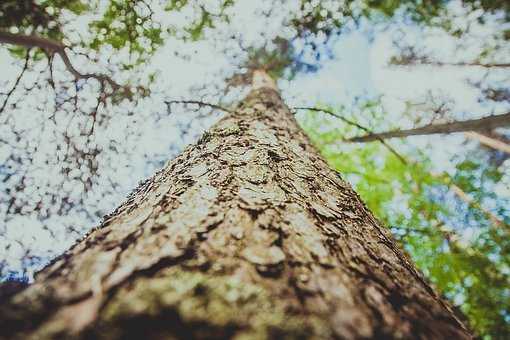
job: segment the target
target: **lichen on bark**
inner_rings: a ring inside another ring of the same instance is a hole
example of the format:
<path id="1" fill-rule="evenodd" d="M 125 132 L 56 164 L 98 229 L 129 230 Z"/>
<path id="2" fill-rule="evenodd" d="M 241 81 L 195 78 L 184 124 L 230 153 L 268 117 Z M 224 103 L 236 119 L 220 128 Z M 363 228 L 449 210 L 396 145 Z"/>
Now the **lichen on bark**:
<path id="1" fill-rule="evenodd" d="M 377 338 L 467 339 L 470 335 L 445 302 L 437 295 L 398 247 L 387 230 L 370 213 L 350 186 L 338 177 L 316 151 L 275 89 L 266 85 L 254 90 L 228 115 L 219 122 L 195 145 L 191 146 L 138 188 L 127 200 L 98 227 L 66 253 L 39 273 L 34 284 L 14 296 L 0 308 L 0 330 L 9 339 L 107 338 L 111 339 L 131 337 L 162 338 L 233 338 L 237 339 L 292 338 L 350 339 Z"/>

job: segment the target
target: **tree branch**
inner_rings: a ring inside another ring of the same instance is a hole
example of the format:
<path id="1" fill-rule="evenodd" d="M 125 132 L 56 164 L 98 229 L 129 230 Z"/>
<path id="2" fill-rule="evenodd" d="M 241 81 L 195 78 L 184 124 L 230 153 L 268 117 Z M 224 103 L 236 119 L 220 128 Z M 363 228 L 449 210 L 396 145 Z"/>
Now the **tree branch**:
<path id="1" fill-rule="evenodd" d="M 393 138 L 400 138 L 419 135 L 446 134 L 460 132 L 490 130 L 501 127 L 506 127 L 510 126 L 510 112 L 500 115 L 495 115 L 482 118 L 464 121 L 458 121 L 450 123 L 438 124 L 431 124 L 418 128 L 403 130 L 395 130 L 379 133 L 370 133 L 366 135 L 347 139 L 348 142 L 368 142 L 377 140 L 381 140 Z"/>
<path id="2" fill-rule="evenodd" d="M 449 62 L 431 61 L 426 59 L 422 59 L 414 60 L 402 59 L 404 60 L 396 60 L 392 61 L 392 65 L 403 66 L 417 66 L 421 65 L 430 66 L 439 66 L 437 67 L 446 66 L 461 66 L 459 67 L 468 66 L 474 66 L 486 68 L 506 68 L 510 67 L 510 63 L 492 63 L 470 62 Z"/>
<path id="3" fill-rule="evenodd" d="M 61 49 L 65 49 L 65 46 L 59 42 L 49 39 L 41 37 L 34 35 L 30 35 L 14 34 L 4 31 L 0 31 L 0 43 L 4 43 L 21 46 L 29 48 L 37 47 L 47 51 L 51 51 L 55 52 Z"/>
<path id="4" fill-rule="evenodd" d="M 77 79 L 95 79 L 102 83 L 108 83 L 114 91 L 116 91 L 123 87 L 116 82 L 110 77 L 104 74 L 88 73 L 80 73 L 73 65 L 66 51 L 66 46 L 58 41 L 34 35 L 13 34 L 8 32 L 0 31 L 0 43 L 4 43 L 8 44 L 21 46 L 29 48 L 37 47 L 42 49 L 51 55 L 54 54 L 58 54 L 61 58 L 68 71 Z"/>
<path id="5" fill-rule="evenodd" d="M 165 101 L 165 104 L 169 106 L 169 107 L 173 104 L 195 104 L 200 106 L 201 107 L 205 107 L 203 106 L 209 107 L 229 113 L 233 114 L 235 112 L 229 109 L 219 105 L 200 101 L 194 100 L 173 100 L 171 101 Z"/>
<path id="6" fill-rule="evenodd" d="M 373 131 L 355 122 L 344 117 L 329 110 L 312 107 L 292 107 L 291 110 L 307 110 L 326 113 L 343 121 L 349 125 L 354 126 L 366 132 L 371 135 L 373 135 Z M 383 145 L 401 161 L 402 163 L 407 164 L 407 160 L 401 155 L 382 138 L 375 138 Z"/>
<path id="7" fill-rule="evenodd" d="M 29 55 L 30 49 L 26 50 L 26 55 L 24 64 L 23 68 L 21 72 L 17 78 L 13 86 L 10 91 L 6 93 L 6 97 L 1 107 L 0 108 L 0 112 L 1 114 L 4 110 L 10 97 L 14 91 L 15 91 L 21 80 L 25 72 L 28 68 L 29 61 L 30 57 Z"/>

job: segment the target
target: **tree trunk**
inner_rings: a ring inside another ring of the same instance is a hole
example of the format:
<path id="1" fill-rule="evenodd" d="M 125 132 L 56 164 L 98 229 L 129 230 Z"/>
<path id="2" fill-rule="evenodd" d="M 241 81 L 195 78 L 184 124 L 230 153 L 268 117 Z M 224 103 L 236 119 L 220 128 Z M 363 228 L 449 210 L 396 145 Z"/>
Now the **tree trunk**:
<path id="1" fill-rule="evenodd" d="M 438 296 L 399 248 L 388 231 L 370 213 L 350 186 L 335 173 L 317 153 L 270 82 L 258 80 L 258 85 L 234 111 L 219 122 L 195 144 L 145 182 L 110 216 L 66 253 L 37 274 L 34 284 L 14 296 L 0 309 L 0 330 L 6 338 L 33 339 L 74 338 L 108 339 L 131 338 L 164 339 L 216 338 L 257 339 L 303 338 L 346 339 L 370 338 L 467 339 L 471 336 L 443 299 Z"/>

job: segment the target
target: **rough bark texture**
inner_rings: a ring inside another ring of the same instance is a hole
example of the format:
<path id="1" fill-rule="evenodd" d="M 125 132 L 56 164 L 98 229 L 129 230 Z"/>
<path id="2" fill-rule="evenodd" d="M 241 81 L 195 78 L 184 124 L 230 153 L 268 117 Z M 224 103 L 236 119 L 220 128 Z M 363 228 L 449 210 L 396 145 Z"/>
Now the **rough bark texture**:
<path id="1" fill-rule="evenodd" d="M 336 338 L 345 339 L 374 338 L 465 339 L 471 336 L 448 306 L 431 288 L 399 249 L 387 230 L 376 221 L 357 195 L 326 163 L 312 146 L 275 90 L 265 87 L 253 91 L 237 108 L 236 112 L 224 118 L 192 146 L 142 185 L 101 225 L 65 254 L 39 273 L 34 284 L 11 298 L 0 310 L 0 331 L 8 339 L 86 338 L 103 339 L 134 338 L 160 339 L 183 338 L 256 338 Z"/>

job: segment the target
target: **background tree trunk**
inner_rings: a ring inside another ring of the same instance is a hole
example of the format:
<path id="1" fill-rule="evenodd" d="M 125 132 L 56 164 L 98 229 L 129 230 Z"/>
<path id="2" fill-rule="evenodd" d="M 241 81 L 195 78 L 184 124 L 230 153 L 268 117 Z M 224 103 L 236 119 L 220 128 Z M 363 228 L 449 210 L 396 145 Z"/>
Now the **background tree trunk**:
<path id="1" fill-rule="evenodd" d="M 497 128 L 506 127 L 510 126 L 510 112 L 504 114 L 488 116 L 483 118 L 464 121 L 458 121 L 441 124 L 431 124 L 421 127 L 404 130 L 395 130 L 378 133 L 373 133 L 362 136 L 346 139 L 346 141 L 353 142 L 365 142 L 381 140 L 393 138 L 400 138 L 412 136 L 438 134 L 446 134 L 459 132 L 478 131 L 490 131 Z"/>
<path id="2" fill-rule="evenodd" d="M 34 284 L 9 299 L 0 310 L 0 330 L 6 338 L 35 339 L 58 338 L 237 338 L 378 338 L 465 339 L 471 336 L 445 302 L 437 295 L 398 247 L 388 231 L 377 222 L 348 184 L 339 178 L 314 149 L 275 89 L 262 81 L 234 111 L 219 122 L 195 145 L 187 148 L 182 154 L 144 183 L 111 215 L 97 228 L 38 274 Z"/>

